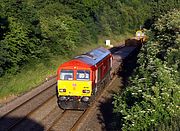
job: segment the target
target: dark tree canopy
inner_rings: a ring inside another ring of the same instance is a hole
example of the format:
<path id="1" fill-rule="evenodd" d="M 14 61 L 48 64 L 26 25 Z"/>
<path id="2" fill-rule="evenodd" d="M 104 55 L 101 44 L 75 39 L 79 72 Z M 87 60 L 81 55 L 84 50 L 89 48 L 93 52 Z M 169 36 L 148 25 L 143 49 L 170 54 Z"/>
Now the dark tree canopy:
<path id="1" fill-rule="evenodd" d="M 141 25 L 148 19 L 152 22 L 161 12 L 165 12 L 170 9 L 176 7 L 178 1 L 168 1 L 160 0 L 156 1 L 152 0 L 151 1 L 141 0 L 50 0 L 1 0 L 0 3 L 0 69 L 0 77 L 7 72 L 12 73 L 16 73 L 22 65 L 29 62 L 32 59 L 42 59 L 49 56 L 51 54 L 70 54 L 74 49 L 83 44 L 88 44 L 92 42 L 96 42 L 99 35 L 103 36 L 104 35 L 116 34 L 117 35 L 136 29 Z"/>

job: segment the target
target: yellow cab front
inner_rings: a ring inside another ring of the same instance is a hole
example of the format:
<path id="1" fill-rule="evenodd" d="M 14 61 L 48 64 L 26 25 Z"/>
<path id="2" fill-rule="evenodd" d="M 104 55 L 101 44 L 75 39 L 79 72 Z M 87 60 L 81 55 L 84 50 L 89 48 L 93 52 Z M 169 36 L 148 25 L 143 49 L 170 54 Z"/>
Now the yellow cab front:
<path id="1" fill-rule="evenodd" d="M 58 88 L 57 87 L 58 95 L 59 96 L 87 96 L 91 96 L 92 90 L 92 81 L 90 79 L 90 70 L 85 69 L 73 70 L 62 69 L 60 72 L 60 79 L 59 79 L 57 84 Z"/>

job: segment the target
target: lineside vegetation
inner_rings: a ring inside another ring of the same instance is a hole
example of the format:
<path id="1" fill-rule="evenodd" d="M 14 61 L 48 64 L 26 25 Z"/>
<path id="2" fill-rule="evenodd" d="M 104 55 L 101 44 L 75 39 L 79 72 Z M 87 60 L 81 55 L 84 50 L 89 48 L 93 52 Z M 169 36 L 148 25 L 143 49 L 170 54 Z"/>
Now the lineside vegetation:
<path id="1" fill-rule="evenodd" d="M 148 4 L 144 0 L 127 2 L 119 0 L 112 1 L 106 0 L 78 0 L 74 1 L 60 0 L 27 0 L 1 0 L 0 5 L 0 76 L 7 74 L 15 74 L 21 70 L 22 66 L 29 63 L 33 59 L 42 59 L 50 57 L 53 55 L 67 55 L 72 54 L 79 47 L 86 44 L 97 43 L 98 39 L 98 36 L 110 36 L 110 34 L 120 35 L 121 34 L 135 29 L 145 21 L 149 16 L 149 8 Z"/>
<path id="2" fill-rule="evenodd" d="M 140 52 L 138 61 L 138 65 L 128 83 L 128 86 L 124 90 L 122 94 L 116 94 L 114 97 L 114 112 L 119 120 L 112 124 L 114 124 L 118 130 L 155 130 L 162 131 L 166 130 L 171 131 L 175 131 L 180 130 L 180 100 L 179 102 L 180 94 L 180 9 L 174 9 L 165 14 L 160 16 L 157 20 L 153 26 L 148 32 L 149 36 L 149 40 L 142 48 Z"/>
<path id="3" fill-rule="evenodd" d="M 100 40 L 102 44 L 106 38 L 111 38 L 120 37 L 129 32 L 135 32 L 135 29 L 139 28 L 150 15 L 150 7 L 149 3 L 143 0 L 136 1 L 112 0 L 114 1 L 104 0 L 50 0 L 1 0 L 0 3 L 0 98 L 12 94 L 19 94 L 32 88 L 41 83 L 43 79 L 49 75 L 55 74 L 55 72 L 59 64 L 68 59 L 68 56 L 73 56 L 80 52 L 79 48 L 85 46 L 89 48 L 97 47 Z"/>

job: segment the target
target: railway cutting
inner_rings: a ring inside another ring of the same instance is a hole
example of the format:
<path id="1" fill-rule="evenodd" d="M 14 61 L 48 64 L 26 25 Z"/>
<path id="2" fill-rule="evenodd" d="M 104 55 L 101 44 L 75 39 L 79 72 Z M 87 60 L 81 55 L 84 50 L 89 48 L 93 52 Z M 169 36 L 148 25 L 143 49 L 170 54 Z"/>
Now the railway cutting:
<path id="1" fill-rule="evenodd" d="M 108 51 L 100 47 L 100 51 L 103 57 L 103 52 L 106 53 L 107 51 L 107 55 L 98 60 L 97 56 L 99 55 L 95 56 L 96 50 L 86 53 L 85 56 L 89 63 L 89 56 L 95 61 L 93 65 L 93 61 L 86 65 L 86 67 L 92 63 L 94 71 L 89 70 L 88 72 L 87 68 L 80 68 L 77 66 L 73 75 L 74 77 L 66 80 L 73 81 L 72 86 L 72 90 L 70 91 L 66 88 L 66 91 L 70 92 L 74 95 L 72 91 L 73 91 L 73 86 L 77 86 L 80 82 L 85 81 L 86 88 L 81 88 L 79 95 L 76 100 L 80 101 L 83 100 L 86 102 L 86 100 L 91 100 L 90 103 L 88 101 L 88 107 L 82 110 L 75 109 L 71 108 L 71 110 L 64 109 L 58 106 L 59 98 L 56 90 L 64 92 L 64 90 L 55 86 L 60 82 L 57 82 L 55 77 L 46 82 L 39 87 L 9 103 L 7 105 L 0 108 L 0 130 L 24 130 L 22 129 L 31 130 L 64 130 L 62 131 L 71 130 L 79 130 L 83 129 L 82 124 L 89 120 L 90 116 L 93 116 L 93 111 L 97 110 L 99 101 L 102 97 L 103 92 L 109 87 L 110 88 L 117 76 L 118 71 L 123 68 L 123 61 L 129 57 L 141 47 L 141 45 L 132 45 L 134 46 L 124 44 L 123 46 L 115 47 L 112 48 Z M 61 76 L 69 75 L 73 73 L 63 70 L 64 75 L 59 74 L 59 81 L 61 78 Z M 95 92 L 92 91 L 96 91 L 93 99 L 87 98 Z M 88 85 L 87 81 L 93 79 L 94 83 Z M 94 84 L 93 88 L 100 88 L 96 90 L 89 90 L 93 84 Z M 105 65 L 97 63 L 101 62 L 102 58 Z M 74 82 L 76 79 L 80 79 L 78 83 Z M 98 73 L 98 66 L 101 65 L 99 69 L 102 69 Z M 98 80 L 103 82 L 98 84 Z M 99 74 L 99 78 L 95 76 Z M 110 79 L 102 79 L 106 77 Z M 74 99 L 72 99 L 71 102 L 72 104 Z M 83 58 L 80 56 L 81 58 L 83 62 Z M 104 74 L 100 74 L 103 72 L 104 70 Z M 64 93 L 64 96 L 68 95 Z M 87 94 L 84 96 L 81 94 Z M 109 58 L 105 60 L 104 58 Z M 58 71 L 61 73 L 61 70 Z M 69 85 L 65 85 L 64 87 Z"/>

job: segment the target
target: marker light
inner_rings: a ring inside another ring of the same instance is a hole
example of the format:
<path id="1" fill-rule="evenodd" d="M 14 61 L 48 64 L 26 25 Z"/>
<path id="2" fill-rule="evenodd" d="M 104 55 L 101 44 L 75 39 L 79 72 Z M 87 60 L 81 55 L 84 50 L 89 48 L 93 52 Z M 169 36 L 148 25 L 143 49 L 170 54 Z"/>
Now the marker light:
<path id="1" fill-rule="evenodd" d="M 84 90 L 81 92 L 86 93 L 90 93 L 90 90 Z"/>
<path id="2" fill-rule="evenodd" d="M 66 89 L 59 89 L 59 92 L 66 92 Z"/>

